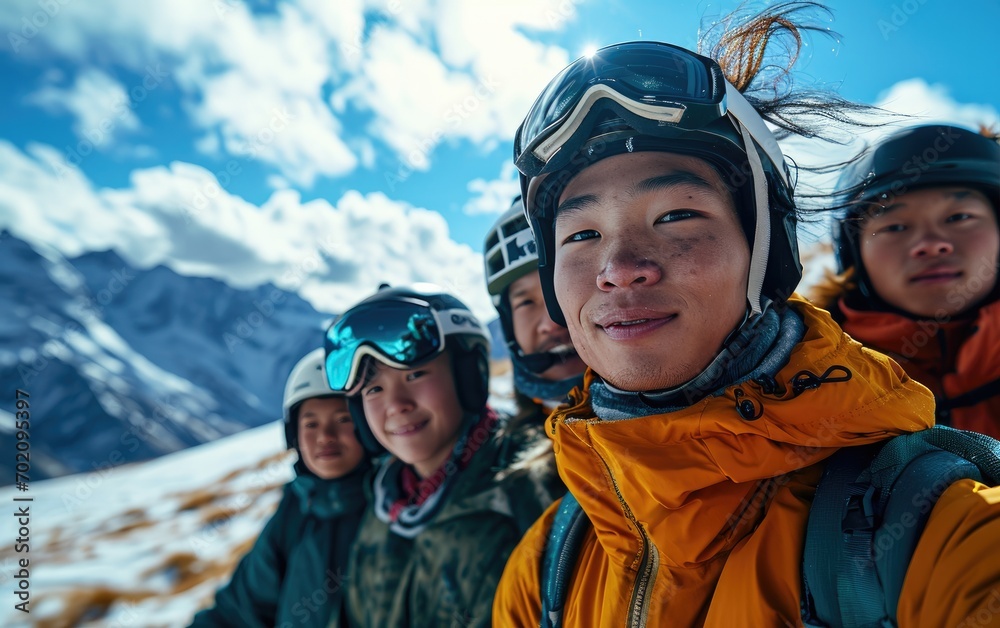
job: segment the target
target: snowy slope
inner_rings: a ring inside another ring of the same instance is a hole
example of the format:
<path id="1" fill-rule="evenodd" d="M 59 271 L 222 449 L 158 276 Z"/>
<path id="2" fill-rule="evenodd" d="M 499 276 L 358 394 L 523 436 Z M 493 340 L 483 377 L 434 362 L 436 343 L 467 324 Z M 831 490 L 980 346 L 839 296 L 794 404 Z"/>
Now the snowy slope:
<path id="1" fill-rule="evenodd" d="M 9 504 L 13 497 L 31 496 L 30 553 L 15 554 L 11 545 L 0 550 L 0 585 L 10 591 L 17 558 L 30 556 L 31 621 L 53 620 L 55 625 L 183 626 L 212 594 L 245 549 L 245 544 L 254 539 L 280 498 L 280 486 L 292 478 L 291 458 L 283 449 L 283 432 L 276 422 L 220 440 L 140 464 L 127 465 L 99 473 L 72 476 L 32 484 L 27 493 L 18 493 L 9 487 L 0 490 L 0 499 Z M 0 611 L 0 626 L 29 625 L 24 615 L 7 604 Z M 92 623 L 74 621 L 83 617 L 92 619 Z"/>

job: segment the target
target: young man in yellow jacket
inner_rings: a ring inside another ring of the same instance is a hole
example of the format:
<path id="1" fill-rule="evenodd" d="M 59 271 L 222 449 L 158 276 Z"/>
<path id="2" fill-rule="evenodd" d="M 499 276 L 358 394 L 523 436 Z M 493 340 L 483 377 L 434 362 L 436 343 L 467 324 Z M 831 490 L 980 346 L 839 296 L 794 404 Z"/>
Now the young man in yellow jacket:
<path id="1" fill-rule="evenodd" d="M 515 136 L 515 154 L 527 211 L 538 246 L 543 290 L 552 318 L 568 326 L 574 345 L 589 366 L 582 391 L 546 421 L 561 477 L 589 522 L 576 533 L 574 557 L 553 580 L 544 567 L 561 524 L 553 525 L 565 503 L 552 506 L 525 536 L 508 561 L 494 604 L 494 624 L 524 626 L 803 626 L 803 550 L 810 513 L 827 460 L 839 451 L 926 429 L 934 423 L 933 396 L 887 357 L 860 347 L 821 310 L 792 294 L 800 276 L 791 185 L 783 156 L 760 114 L 738 91 L 749 82 L 745 75 L 731 83 L 714 60 L 656 41 L 606 47 L 568 66 L 543 91 Z M 911 558 L 898 602 L 889 612 L 901 626 L 973 625 L 1000 607 L 1000 562 L 990 556 L 1000 541 L 1000 490 L 964 478 L 922 495 L 930 515 Z M 561 586 L 566 591 L 556 606 L 543 609 L 542 598 Z"/>

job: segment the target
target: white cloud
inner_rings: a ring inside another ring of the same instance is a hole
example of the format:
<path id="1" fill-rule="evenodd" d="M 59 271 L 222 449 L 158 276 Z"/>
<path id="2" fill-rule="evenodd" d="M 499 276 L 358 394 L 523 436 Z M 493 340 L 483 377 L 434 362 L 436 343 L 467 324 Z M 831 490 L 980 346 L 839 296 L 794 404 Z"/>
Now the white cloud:
<path id="1" fill-rule="evenodd" d="M 235 0 L 179 0 L 169 3 L 138 4 L 124 0 L 111 0 L 101 3 L 68 3 L 23 45 L 24 54 L 41 56 L 51 51 L 84 66 L 96 59 L 100 63 L 122 67 L 137 74 L 149 73 L 149 68 L 159 66 L 181 90 L 192 122 L 203 131 L 221 133 L 223 147 L 232 154 L 253 157 L 277 168 L 287 178 L 308 186 L 319 176 L 337 176 L 352 171 L 358 162 L 341 138 L 341 126 L 323 100 L 323 89 L 340 54 L 336 37 L 344 36 L 363 19 L 360 2 L 322 3 L 306 0 L 302 8 L 282 3 L 275 14 L 253 16 L 244 4 Z M 37 8 L 33 0 L 19 0 L 0 12 L 0 25 L 17 31 L 22 17 Z M 279 133 L 273 128 L 276 111 L 294 121 Z M 198 142 L 199 150 L 213 148 Z"/>
<path id="2" fill-rule="evenodd" d="M 251 156 L 278 169 L 284 178 L 307 187 L 318 177 L 339 177 L 358 167 L 360 157 L 351 150 L 365 130 L 387 143 L 409 169 L 427 170 L 436 145 L 450 140 L 470 140 L 486 152 L 508 140 L 539 89 L 569 60 L 565 50 L 532 41 L 522 30 L 556 30 L 575 17 L 576 0 L 557 0 L 484 3 L 474 0 L 346 0 L 333 3 L 313 0 L 280 3 L 274 13 L 253 14 L 238 0 L 185 0 L 147 5 L 121 0 L 108 0 L 100 4 L 68 3 L 24 44 L 25 55 L 57 54 L 85 67 L 91 63 L 121 67 L 140 75 L 151 64 L 162 64 L 181 93 L 185 109 L 202 137 L 218 132 L 222 149 L 232 155 Z M 35 0 L 15 0 L 0 11 L 0 25 L 16 31 L 23 16 L 36 8 Z M 338 118 L 348 103 L 375 116 L 366 129 L 345 129 Z M 264 143 L 274 111 L 287 112 L 296 121 Z M 214 146 L 199 139 L 195 147 L 210 154 Z M 363 154 L 360 163 L 372 163 L 371 155 Z"/>
<path id="3" fill-rule="evenodd" d="M 112 59 L 123 66 L 138 70 L 145 64 L 161 60 L 164 55 L 180 57 L 186 51 L 196 52 L 200 43 L 212 38 L 222 19 L 219 8 L 234 5 L 233 0 L 178 0 L 168 3 L 137 3 L 124 0 L 107 0 L 97 3 L 59 1 L 48 5 L 54 10 L 44 12 L 38 0 L 11 0 L 0 5 L 0 27 L 27 38 L 14 50 L 18 55 L 44 57 L 50 50 L 81 65 Z M 26 33 L 22 19 L 38 13 L 48 13 L 46 18 L 37 22 L 42 26 Z"/>
<path id="4" fill-rule="evenodd" d="M 136 144 L 134 145 L 128 145 L 116 146 L 113 154 L 121 159 L 144 160 L 151 160 L 158 157 L 159 153 L 155 147 L 147 144 Z"/>
<path id="5" fill-rule="evenodd" d="M 523 0 L 493 3 L 471 2 L 467 0 L 443 0 L 435 16 L 435 33 L 440 44 L 442 59 L 451 66 L 469 68 L 473 76 L 487 78 L 498 87 L 488 102 L 489 114 L 480 124 L 487 125 L 490 133 L 505 141 L 509 141 L 535 98 L 551 78 L 570 62 L 570 56 L 564 49 L 534 41 L 522 32 L 524 28 L 553 31 L 562 28 L 575 17 L 575 6 L 581 0 L 545 0 L 538 2 Z"/>
<path id="6" fill-rule="evenodd" d="M 131 108 L 135 105 L 122 84 L 101 70 L 91 68 L 81 70 L 72 86 L 63 88 L 52 85 L 46 85 L 27 97 L 27 102 L 37 105 L 50 113 L 71 113 L 75 118 L 73 129 L 78 138 L 89 142 L 97 148 L 107 147 L 122 130 L 134 131 L 140 127 L 139 120 Z"/>
<path id="7" fill-rule="evenodd" d="M 483 3 L 466 0 L 442 0 L 429 12 L 409 9 L 389 15 L 398 22 L 379 25 L 361 49 L 361 71 L 332 96 L 333 107 L 340 110 L 348 100 L 377 114 L 367 130 L 395 149 L 405 169 L 427 170 L 433 151 L 439 143 L 460 138 L 478 144 L 485 152 L 509 140 L 538 91 L 569 61 L 565 50 L 532 41 L 520 31 L 523 26 L 545 31 L 558 28 L 574 16 L 574 4 L 568 0 L 544 2 Z M 428 46 L 429 32 L 440 49 L 440 55 Z M 430 19 L 428 26 L 415 27 Z"/>
<path id="8" fill-rule="evenodd" d="M 248 83 L 246 75 L 233 71 L 205 79 L 203 97 L 197 105 L 191 107 L 192 118 L 202 128 L 217 128 L 222 138 L 222 145 L 228 154 L 262 161 L 276 166 L 286 178 L 309 187 L 318 175 L 337 176 L 350 172 L 357 164 L 356 158 L 340 137 L 340 124 L 322 102 L 311 96 L 281 93 L 273 87 Z"/>
<path id="9" fill-rule="evenodd" d="M 228 193 L 214 175 L 200 166 L 180 162 L 134 171 L 128 188 L 95 190 L 91 183 L 54 148 L 33 144 L 26 155 L 7 142 L 0 141 L 0 225 L 26 241 L 49 245 L 70 258 L 90 250 L 113 249 L 137 268 L 163 264 L 185 275 L 214 277 L 238 288 L 270 282 L 300 294 L 321 311 L 338 312 L 371 293 L 380 282 L 406 284 L 421 281 L 436 283 L 455 293 L 486 320 L 495 315 L 484 286 L 481 257 L 468 246 L 451 240 L 446 221 L 440 214 L 390 199 L 381 193 L 362 195 L 351 190 L 332 205 L 323 199 L 303 203 L 295 190 L 278 190 L 260 207 Z"/>
<path id="10" fill-rule="evenodd" d="M 916 123 L 923 124 L 941 122 L 975 127 L 982 122 L 996 122 L 1000 119 L 996 107 L 987 105 L 957 103 L 949 94 L 947 88 L 941 85 L 930 85 L 918 78 L 898 82 L 880 96 L 877 105 L 899 113 L 916 116 Z"/>
<path id="11" fill-rule="evenodd" d="M 356 71 L 363 39 L 365 4 L 363 0 L 339 0 L 335 3 L 324 0 L 299 0 L 298 5 L 306 19 L 314 24 L 328 41 L 333 42 L 338 49 L 339 62 L 332 68 L 334 72 Z"/>
<path id="12" fill-rule="evenodd" d="M 283 189 L 287 189 L 291 187 L 289 181 L 282 177 L 277 175 L 271 175 L 266 177 L 266 184 L 272 189 L 276 190 Z"/>
<path id="13" fill-rule="evenodd" d="M 342 127 L 322 98 L 323 86 L 331 77 L 332 34 L 341 35 L 333 24 L 343 15 L 345 24 L 352 23 L 351 14 L 332 8 L 326 10 L 310 1 L 307 15 L 292 5 L 281 5 L 277 16 L 253 17 L 240 5 L 229 10 L 212 40 L 204 42 L 204 54 L 189 57 L 177 70 L 178 81 L 201 98 L 191 100 L 188 107 L 193 120 L 202 128 L 219 130 L 224 148 L 230 154 L 254 158 L 276 166 L 285 178 L 310 187 L 317 176 L 340 176 L 353 170 L 359 162 L 342 138 Z"/>
<path id="14" fill-rule="evenodd" d="M 476 195 L 464 205 L 463 210 L 466 214 L 472 215 L 485 214 L 499 214 L 510 208 L 513 198 L 520 194 L 520 186 L 517 172 L 512 162 L 508 160 L 503 163 L 500 173 L 499 178 L 494 180 L 476 179 L 468 183 L 467 189 Z"/>
<path id="15" fill-rule="evenodd" d="M 194 146 L 197 151 L 203 154 L 213 156 L 218 156 L 221 148 L 221 143 L 217 134 L 213 132 L 209 132 L 194 141 Z"/>
<path id="16" fill-rule="evenodd" d="M 485 104 L 496 91 L 488 76 L 481 83 L 464 73 L 449 70 L 436 55 L 406 33 L 398 30 L 378 27 L 368 41 L 361 73 L 344 87 L 344 93 L 359 106 L 370 108 L 377 116 L 368 129 L 391 146 L 412 169 L 426 170 L 430 166 L 429 155 L 441 140 L 464 135 L 475 140 L 483 140 L 489 132 L 481 123 L 489 105 Z"/>
<path id="17" fill-rule="evenodd" d="M 64 155 L 50 146 L 28 145 L 29 157 L 7 142 L 0 141 L 0 224 L 22 239 L 48 244 L 68 256 L 76 256 L 88 251 L 110 248 L 118 241 L 140 249 L 146 241 L 151 249 L 167 234 L 148 216 L 133 211 L 116 216 L 94 191 L 92 185 L 80 171 L 66 162 Z"/>

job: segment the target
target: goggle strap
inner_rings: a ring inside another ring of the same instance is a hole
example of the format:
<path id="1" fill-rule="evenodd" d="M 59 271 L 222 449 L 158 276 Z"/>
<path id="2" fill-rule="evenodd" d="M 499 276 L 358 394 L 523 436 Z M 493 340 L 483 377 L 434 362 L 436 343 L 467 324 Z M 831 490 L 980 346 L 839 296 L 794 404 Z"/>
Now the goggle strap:
<path id="1" fill-rule="evenodd" d="M 442 333 L 442 347 L 444 346 L 447 336 L 452 334 L 469 333 L 483 334 L 483 327 L 479 321 L 469 310 L 461 309 L 449 309 L 451 310 L 435 311 L 435 315 Z"/>
<path id="2" fill-rule="evenodd" d="M 775 167 L 775 174 L 782 180 L 786 187 L 791 188 L 784 166 L 784 156 L 773 134 L 767 127 L 760 115 L 746 99 L 743 94 L 727 81 L 726 88 L 727 110 L 729 115 L 737 121 L 744 134 L 748 133 L 753 139 L 766 153 Z"/>
<path id="3" fill-rule="evenodd" d="M 754 181 L 755 208 L 755 225 L 754 242 L 752 247 L 747 290 L 747 297 L 754 315 L 762 314 L 761 296 L 769 253 L 770 239 L 770 216 L 767 185 L 761 160 L 749 131 L 742 123 L 737 120 Z"/>

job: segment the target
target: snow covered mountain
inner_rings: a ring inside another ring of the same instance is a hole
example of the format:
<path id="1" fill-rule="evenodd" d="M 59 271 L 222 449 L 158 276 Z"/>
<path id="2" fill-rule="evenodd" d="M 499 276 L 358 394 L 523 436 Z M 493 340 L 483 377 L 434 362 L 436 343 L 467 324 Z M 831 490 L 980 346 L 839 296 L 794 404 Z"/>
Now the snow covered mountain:
<path id="1" fill-rule="evenodd" d="M 114 252 L 89 253 L 69 260 L 50 250 L 38 250 L 5 232 L 0 242 L 0 302 L 6 311 L 0 322 L 0 376 L 9 403 L 0 404 L 0 447 L 12 452 L 13 401 L 16 388 L 31 394 L 32 480 L 110 467 L 126 462 L 152 458 L 273 421 L 279 412 L 283 382 L 295 360 L 322 342 L 322 328 L 329 315 L 320 313 L 299 297 L 268 285 L 242 291 L 215 280 L 182 276 L 163 266 L 142 270 L 131 267 Z M 13 482 L 12 459 L 1 461 L 5 482 Z"/>

